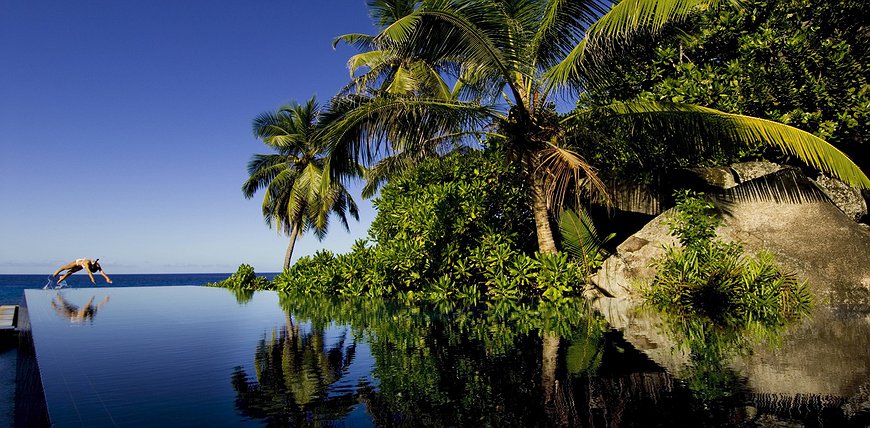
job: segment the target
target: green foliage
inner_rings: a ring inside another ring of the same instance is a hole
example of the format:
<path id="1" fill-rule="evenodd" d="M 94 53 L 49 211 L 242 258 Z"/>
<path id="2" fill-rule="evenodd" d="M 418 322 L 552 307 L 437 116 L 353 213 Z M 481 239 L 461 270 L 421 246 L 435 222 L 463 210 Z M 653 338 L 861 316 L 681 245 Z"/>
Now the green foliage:
<path id="1" fill-rule="evenodd" d="M 674 236 L 678 237 L 682 246 L 695 252 L 710 248 L 713 240 L 716 236 L 716 227 L 722 222 L 716 212 L 715 205 L 701 197 L 703 195 L 686 190 L 676 191 L 675 197 L 679 206 L 668 222 Z"/>
<path id="2" fill-rule="evenodd" d="M 311 294 L 335 294 L 349 296 L 394 296 L 409 301 L 430 301 L 445 310 L 461 305 L 475 305 L 485 301 L 520 302 L 540 296 L 551 301 L 558 301 L 581 292 L 589 266 L 564 254 L 547 255 L 532 253 L 536 242 L 523 178 L 516 168 L 503 162 L 493 149 L 482 150 L 461 150 L 439 159 L 431 159 L 389 182 L 375 201 L 378 213 L 370 228 L 370 243 L 358 242 L 349 254 L 337 255 L 324 251 L 301 259 L 289 270 L 275 277 L 276 289 Z"/>
<path id="3" fill-rule="evenodd" d="M 754 257 L 745 254 L 741 246 L 716 240 L 715 228 L 719 223 L 714 206 L 699 193 L 679 192 L 675 195 L 678 203 L 670 225 L 673 234 L 680 239 L 682 246 L 668 248 L 665 255 L 653 264 L 658 273 L 643 293 L 653 307 L 665 317 L 664 328 L 689 355 L 689 362 L 679 375 L 701 400 L 711 400 L 730 395 L 739 379 L 726 365 L 731 357 L 749 351 L 752 344 L 760 342 L 774 343 L 784 328 L 807 313 L 813 301 L 805 283 L 778 268 L 772 255 L 763 252 Z"/>
<path id="4" fill-rule="evenodd" d="M 248 178 L 242 186 L 242 192 L 246 198 L 252 198 L 258 190 L 263 190 L 262 214 L 267 224 L 285 232 L 290 238 L 284 261 L 284 269 L 289 267 L 295 242 L 299 235 L 311 231 L 321 240 L 328 230 L 331 215 L 337 218 L 348 229 L 347 214 L 358 220 L 358 209 L 353 199 L 339 180 L 331 178 L 352 178 L 362 175 L 362 168 L 354 162 L 341 163 L 341 168 L 323 169 L 328 151 L 327 142 L 322 136 L 322 130 L 326 125 L 315 98 L 311 98 L 304 106 L 294 103 L 284 106 L 273 112 L 263 112 L 253 122 L 254 134 L 277 153 L 253 155 L 248 164 Z"/>
<path id="5" fill-rule="evenodd" d="M 368 344 L 374 359 L 373 376 L 378 382 L 376 387 L 362 380 L 357 396 L 378 424 L 404 426 L 535 426 L 546 420 L 541 398 L 542 331 L 550 331 L 570 345 L 571 374 L 577 376 L 594 374 L 603 353 L 605 322 L 593 313 L 583 298 L 566 299 L 558 303 L 541 301 L 536 304 L 512 305 L 493 304 L 475 308 L 465 307 L 450 311 L 432 310 L 431 305 L 409 304 L 386 299 L 352 297 L 340 298 L 291 292 L 280 294 L 281 304 L 291 317 L 293 325 L 311 325 L 312 331 L 319 331 L 325 326 L 351 326 L 350 336 L 363 338 Z M 296 365 L 284 365 L 284 379 L 297 379 L 292 373 L 300 368 Z M 286 387 L 275 383 L 279 399 L 287 396 Z M 319 400 L 330 400 L 333 394 L 325 394 Z M 321 344 L 320 353 L 331 352 Z M 309 406 L 317 416 L 319 407 Z M 257 360 L 262 357 L 258 347 Z M 296 352 L 308 351 L 307 347 Z"/>
<path id="6" fill-rule="evenodd" d="M 870 87 L 867 56 L 870 39 L 865 29 L 866 3 L 861 0 L 744 0 L 738 6 L 728 3 L 706 10 L 684 24 L 647 43 L 632 43 L 601 71 L 602 78 L 589 94 L 592 104 L 605 105 L 617 101 L 637 100 L 679 102 L 711 107 L 719 110 L 774 120 L 809 132 L 826 140 L 847 153 L 865 170 L 869 167 L 867 155 L 870 132 Z M 679 164 L 658 144 L 656 135 L 649 135 L 645 140 L 646 148 L 618 141 L 628 155 L 640 149 L 648 164 Z M 721 164 L 748 157 L 777 156 L 758 146 L 737 150 L 711 153 L 693 162 Z M 642 160 L 625 155 L 617 172 L 631 174 Z"/>
<path id="7" fill-rule="evenodd" d="M 238 267 L 237 271 L 225 280 L 217 283 L 210 283 L 205 286 L 228 288 L 234 290 L 251 290 L 249 291 L 271 289 L 270 281 L 264 277 L 256 275 L 253 267 L 247 264 L 242 264 Z M 239 295 L 240 300 L 245 300 L 243 295 Z"/>
<path id="8" fill-rule="evenodd" d="M 600 237 L 592 219 L 585 209 L 579 207 L 578 211 L 568 210 L 563 211 L 559 219 L 559 227 L 562 247 L 564 252 L 577 259 L 591 272 L 599 269 L 604 260 L 604 254 L 601 248 L 616 235 L 612 233 L 604 237 Z"/>
<path id="9" fill-rule="evenodd" d="M 715 239 L 715 228 L 719 221 L 714 215 L 714 207 L 699 194 L 684 192 L 677 194 L 677 208 L 671 224 L 672 233 L 679 238 L 683 248 L 670 247 L 664 256 L 654 263 L 657 273 L 645 293 L 650 302 L 660 310 L 683 316 L 702 316 L 722 325 L 742 327 L 753 321 L 772 327 L 782 325 L 804 314 L 811 304 L 811 296 L 805 283 L 799 281 L 791 274 L 783 272 L 776 266 L 772 255 L 763 252 L 756 257 L 747 256 L 739 245 L 726 243 Z"/>

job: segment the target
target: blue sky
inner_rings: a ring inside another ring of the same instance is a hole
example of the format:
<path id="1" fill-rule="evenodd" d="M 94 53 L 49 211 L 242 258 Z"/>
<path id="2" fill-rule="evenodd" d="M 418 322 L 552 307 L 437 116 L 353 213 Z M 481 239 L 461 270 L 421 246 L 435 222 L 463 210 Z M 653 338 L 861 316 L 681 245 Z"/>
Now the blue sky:
<path id="1" fill-rule="evenodd" d="M 37 0 L 5 0 L 0 7 L 0 211 L 0 273 L 48 273 L 76 258 L 99 258 L 108 273 L 232 272 L 241 262 L 252 264 L 258 272 L 279 271 L 288 239 L 265 226 L 260 213 L 260 193 L 252 200 L 244 199 L 239 188 L 246 177 L 245 165 L 251 155 L 268 151 L 250 132 L 251 121 L 257 114 L 293 100 L 304 101 L 316 94 L 323 103 L 349 80 L 345 60 L 355 52 L 347 46 L 332 50 L 331 40 L 342 33 L 374 31 L 363 0 L 278 1 L 130 0 L 47 1 Z M 359 199 L 361 219 L 346 233 L 337 222 L 324 242 L 307 235 L 298 242 L 294 259 L 323 248 L 344 253 L 356 239 L 364 237 L 374 214 L 370 202 Z"/>

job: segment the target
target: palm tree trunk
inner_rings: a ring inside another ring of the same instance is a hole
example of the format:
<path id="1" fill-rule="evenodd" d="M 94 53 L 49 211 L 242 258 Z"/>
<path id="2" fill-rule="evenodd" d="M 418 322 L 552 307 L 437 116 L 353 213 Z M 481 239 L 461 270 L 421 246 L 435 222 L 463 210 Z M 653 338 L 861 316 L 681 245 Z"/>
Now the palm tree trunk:
<path id="1" fill-rule="evenodd" d="M 558 252 L 555 242 L 550 222 L 550 216 L 545 186 L 545 181 L 541 168 L 537 168 L 535 164 L 531 174 L 533 178 L 532 191 L 533 200 L 532 203 L 532 208 L 535 220 L 539 249 L 542 254 L 554 254 Z"/>
<path id="2" fill-rule="evenodd" d="M 297 221 L 293 225 L 287 250 L 286 251 L 284 261 L 284 270 L 289 269 L 291 265 L 290 263 L 296 240 L 298 236 L 299 232 L 299 225 Z"/>

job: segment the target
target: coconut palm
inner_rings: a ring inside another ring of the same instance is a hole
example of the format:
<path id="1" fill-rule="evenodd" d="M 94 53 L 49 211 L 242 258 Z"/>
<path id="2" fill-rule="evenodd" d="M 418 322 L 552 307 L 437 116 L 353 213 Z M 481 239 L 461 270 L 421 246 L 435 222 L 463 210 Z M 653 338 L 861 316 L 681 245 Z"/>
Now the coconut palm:
<path id="1" fill-rule="evenodd" d="M 334 40 L 333 47 L 342 42 L 356 46 L 365 52 L 352 56 L 347 63 L 352 81 L 344 89 L 341 95 L 354 94 L 404 96 L 413 95 L 433 97 L 451 101 L 458 100 L 466 78 L 457 79 L 451 87 L 437 70 L 424 61 L 404 57 L 401 52 L 386 46 L 379 47 L 372 35 L 354 33 L 340 36 Z M 446 154 L 458 145 L 457 136 L 462 135 L 461 129 L 435 129 L 421 131 L 410 139 L 389 140 L 389 153 L 365 171 L 365 185 L 362 190 L 362 197 L 371 198 L 382 185 L 428 158 Z M 379 26 L 389 26 L 413 11 L 416 3 L 412 0 L 368 0 L 372 17 Z M 440 138 L 428 138 L 436 134 Z M 357 74 L 361 69 L 366 72 Z"/>
<path id="2" fill-rule="evenodd" d="M 625 129 L 625 124 L 661 135 L 681 150 L 703 150 L 721 143 L 772 145 L 855 186 L 870 188 L 870 179 L 842 152 L 811 134 L 775 122 L 684 104 L 637 102 L 584 109 L 567 116 L 558 115 L 554 106 L 555 98 L 595 84 L 596 72 L 620 43 L 629 43 L 634 32 L 654 33 L 672 21 L 682 20 L 698 9 L 715 5 L 716 0 L 638 0 L 617 2 L 589 0 L 428 0 L 413 2 L 371 0 L 374 16 L 381 17 L 382 31 L 375 37 L 347 36 L 342 39 L 379 54 L 370 56 L 389 60 L 368 61 L 369 71 L 354 82 L 370 88 L 336 96 L 326 114 L 330 119 L 330 180 L 352 159 L 372 164 L 397 140 L 408 150 L 426 146 L 426 142 L 464 134 L 464 143 L 477 144 L 474 137 L 487 136 L 488 141 L 503 145 L 506 158 L 521 165 L 531 189 L 530 198 L 536 224 L 539 250 L 543 253 L 557 252 L 551 225 L 566 195 L 588 195 L 606 197 L 604 186 L 582 155 L 584 142 L 601 137 L 587 125 L 612 123 L 615 129 Z M 386 91 L 382 84 L 396 74 L 395 63 L 412 70 L 422 63 L 442 77 L 442 81 L 463 81 L 460 95 L 452 100 L 427 91 Z M 393 13 L 382 13 L 397 4 Z"/>
<path id="3" fill-rule="evenodd" d="M 242 187 L 245 198 L 252 198 L 258 189 L 265 189 L 262 212 L 267 225 L 276 227 L 279 233 L 283 230 L 290 238 L 284 259 L 284 269 L 289 268 L 295 242 L 300 234 L 311 231 L 321 240 L 328 231 L 330 214 L 334 214 L 348 230 L 347 214 L 358 220 L 358 208 L 350 195 L 339 180 L 324 180 L 325 143 L 319 108 L 313 97 L 304 105 L 292 103 L 273 112 L 261 113 L 253 122 L 254 134 L 277 153 L 255 154 L 248 164 L 249 177 Z M 363 170 L 354 162 L 344 162 L 345 169 L 336 174 L 342 177 L 360 176 Z"/>

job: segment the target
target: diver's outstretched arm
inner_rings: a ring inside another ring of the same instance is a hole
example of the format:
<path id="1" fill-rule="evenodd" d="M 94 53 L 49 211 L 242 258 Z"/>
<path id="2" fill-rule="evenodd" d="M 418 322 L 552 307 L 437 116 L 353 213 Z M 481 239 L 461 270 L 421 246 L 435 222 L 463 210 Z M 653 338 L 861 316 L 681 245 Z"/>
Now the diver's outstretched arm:
<path id="1" fill-rule="evenodd" d="M 108 283 L 112 283 L 112 281 L 105 273 L 105 272 L 101 270 L 99 273 L 104 277 L 107 282 Z"/>

